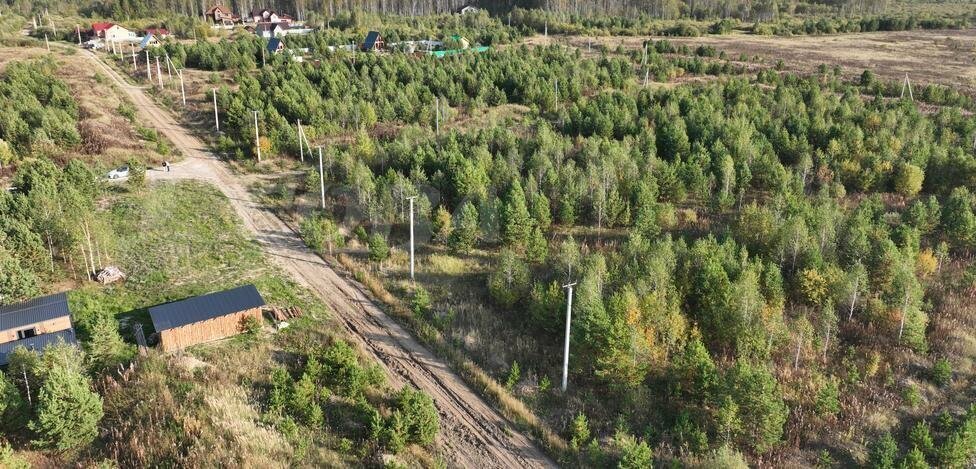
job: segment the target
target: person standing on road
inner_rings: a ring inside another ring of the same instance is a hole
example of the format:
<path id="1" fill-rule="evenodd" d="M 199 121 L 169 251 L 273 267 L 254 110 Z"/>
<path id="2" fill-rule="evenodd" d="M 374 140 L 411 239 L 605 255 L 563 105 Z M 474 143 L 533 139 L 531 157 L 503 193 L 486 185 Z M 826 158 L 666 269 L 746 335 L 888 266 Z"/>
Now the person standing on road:
<path id="1" fill-rule="evenodd" d="M 166 172 L 170 172 L 171 168 L 171 166 L 169 162 L 165 160 L 163 164 L 166 169 Z"/>

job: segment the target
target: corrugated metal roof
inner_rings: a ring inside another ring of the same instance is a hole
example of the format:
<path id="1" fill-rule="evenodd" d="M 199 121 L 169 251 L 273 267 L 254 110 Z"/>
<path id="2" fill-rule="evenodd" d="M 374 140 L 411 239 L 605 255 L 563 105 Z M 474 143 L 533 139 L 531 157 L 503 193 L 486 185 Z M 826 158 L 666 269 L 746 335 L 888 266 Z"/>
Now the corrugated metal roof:
<path id="1" fill-rule="evenodd" d="M 249 284 L 232 289 L 191 298 L 149 308 L 149 312 L 155 329 L 158 332 L 191 324 L 262 306 L 266 304 L 255 287 Z"/>
<path id="2" fill-rule="evenodd" d="M 283 41 L 279 38 L 275 37 L 270 40 L 267 47 L 268 51 L 272 53 L 276 53 L 280 47 L 282 47 Z"/>
<path id="3" fill-rule="evenodd" d="M 66 294 L 62 292 L 55 294 L 36 298 L 20 303 L 0 307 L 0 330 L 8 330 L 57 318 L 70 315 Z"/>
<path id="4" fill-rule="evenodd" d="M 0 344 L 0 365 L 5 365 L 8 363 L 7 356 L 17 347 L 22 346 L 29 350 L 36 351 L 42 351 L 43 349 L 60 341 L 70 344 L 78 345 L 78 343 L 73 329 L 67 329 L 67 330 L 46 334 L 39 335 L 31 338 L 17 341 Z"/>

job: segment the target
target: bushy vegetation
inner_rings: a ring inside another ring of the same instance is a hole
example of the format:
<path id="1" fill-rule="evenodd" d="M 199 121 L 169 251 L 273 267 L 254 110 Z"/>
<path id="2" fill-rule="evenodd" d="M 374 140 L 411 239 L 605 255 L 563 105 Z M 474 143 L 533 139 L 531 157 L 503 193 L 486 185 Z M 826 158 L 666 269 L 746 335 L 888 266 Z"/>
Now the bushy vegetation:
<path id="1" fill-rule="evenodd" d="M 30 62 L 15 62 L 5 67 L 0 78 L 0 169 L 29 156 L 42 157 L 46 155 L 56 155 L 82 142 L 77 129 L 78 107 L 66 84 L 52 75 L 57 64 L 52 60 L 41 60 Z"/>
<path id="2" fill-rule="evenodd" d="M 922 409 L 924 401 L 917 386 L 897 384 L 895 367 L 947 346 L 931 336 L 933 284 L 941 266 L 971 250 L 974 233 L 970 142 L 976 130 L 958 107 L 948 105 L 928 115 L 871 76 L 850 82 L 825 66 L 811 77 L 765 69 L 752 77 L 721 64 L 722 53 L 709 48 L 681 49 L 661 41 L 650 43 L 647 63 L 639 50 L 589 59 L 557 47 L 515 48 L 450 63 L 387 56 L 333 59 L 330 67 L 285 66 L 236 79 L 248 93 L 220 95 L 244 142 L 249 129 L 246 108 L 262 108 L 265 128 L 279 151 L 293 153 L 290 121 L 312 122 L 316 137 L 342 135 L 348 143 L 330 151 L 327 161 L 330 218 L 362 232 L 365 259 L 389 267 L 397 258 L 377 255 L 375 245 L 402 247 L 403 196 L 420 195 L 418 218 L 431 222 L 431 247 L 464 259 L 487 254 L 490 263 L 479 270 L 484 287 L 469 300 L 490 302 L 498 330 L 516 334 L 528 344 L 516 351 L 475 344 L 468 350 L 516 393 L 527 375 L 540 384 L 557 377 L 565 306 L 563 284 L 575 280 L 571 380 L 579 390 L 568 400 L 547 389 L 542 398 L 526 394 L 534 409 L 556 422 L 570 421 L 558 403 L 581 399 L 603 433 L 614 421 L 628 429 L 613 438 L 643 458 L 642 444 L 673 449 L 653 456 L 663 461 L 689 454 L 701 458 L 783 457 L 789 442 L 816 427 L 850 419 L 850 405 L 880 386 L 909 408 Z M 413 313 L 446 333 L 460 336 L 470 329 L 455 312 L 457 293 L 432 281 L 423 283 L 424 301 Z M 315 106 L 291 107 L 287 90 L 302 86 L 329 109 L 338 98 L 324 72 L 362 80 L 342 103 L 362 116 L 339 126 Z M 649 89 L 642 86 L 644 66 L 665 70 L 693 70 L 688 60 L 698 60 L 724 79 L 692 86 Z M 528 108 L 521 118 L 460 129 L 451 122 L 512 103 Z M 622 449 L 583 438 L 576 446 L 583 461 L 620 461 Z M 417 95 L 413 108 L 383 103 Z M 435 120 L 437 96 L 451 108 Z M 945 364 L 939 364 L 931 379 L 945 383 Z M 588 399 L 596 390 L 616 399 Z M 521 365 L 518 377 L 511 378 L 514 361 Z"/>

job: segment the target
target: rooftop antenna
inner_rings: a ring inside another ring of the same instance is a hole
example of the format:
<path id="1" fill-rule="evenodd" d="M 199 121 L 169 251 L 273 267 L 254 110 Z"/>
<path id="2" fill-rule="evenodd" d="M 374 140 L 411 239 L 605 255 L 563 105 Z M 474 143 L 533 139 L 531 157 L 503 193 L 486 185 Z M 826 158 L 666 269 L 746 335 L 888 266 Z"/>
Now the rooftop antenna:
<path id="1" fill-rule="evenodd" d="M 570 340 L 573 288 L 577 282 L 573 282 L 562 286 L 567 289 L 567 299 L 566 322 L 565 329 L 564 354 L 562 380 L 562 391 L 565 393 L 567 389 L 568 377 L 569 351 Z"/>

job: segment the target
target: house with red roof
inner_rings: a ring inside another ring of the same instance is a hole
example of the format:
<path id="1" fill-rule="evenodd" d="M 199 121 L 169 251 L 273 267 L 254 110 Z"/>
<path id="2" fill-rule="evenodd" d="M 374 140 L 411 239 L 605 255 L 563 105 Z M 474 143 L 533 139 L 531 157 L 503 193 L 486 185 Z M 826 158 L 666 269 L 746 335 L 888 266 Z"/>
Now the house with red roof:
<path id="1" fill-rule="evenodd" d="M 163 28 L 148 28 L 144 31 L 146 36 L 151 35 L 161 40 L 171 37 L 170 33 L 167 29 Z"/>

